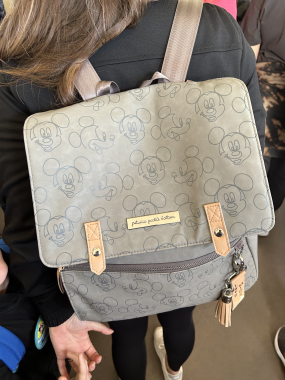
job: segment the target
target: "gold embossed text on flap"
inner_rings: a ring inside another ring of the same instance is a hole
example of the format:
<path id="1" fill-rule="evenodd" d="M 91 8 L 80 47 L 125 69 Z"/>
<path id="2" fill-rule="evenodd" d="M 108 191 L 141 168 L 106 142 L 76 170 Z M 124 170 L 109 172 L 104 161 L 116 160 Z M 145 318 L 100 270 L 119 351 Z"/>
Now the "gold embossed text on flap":
<path id="1" fill-rule="evenodd" d="M 100 226 L 100 221 L 94 221 L 92 222 L 84 223 L 85 230 L 86 234 L 89 257 L 89 260 L 91 271 L 99 276 L 106 268 L 106 266 L 104 250 Z"/>
<path id="2" fill-rule="evenodd" d="M 146 215 L 139 217 L 128 218 L 127 221 L 127 225 L 128 229 L 133 229 L 152 226 L 160 225 L 164 224 L 175 223 L 180 222 L 180 218 L 178 210 L 173 212 L 169 212 L 157 214 L 150 215 Z"/>
<path id="3" fill-rule="evenodd" d="M 229 253 L 230 249 L 230 245 L 226 228 L 224 220 L 220 203 L 214 203 L 210 204 L 204 205 L 211 234 L 216 253 L 220 255 L 225 257 Z"/>

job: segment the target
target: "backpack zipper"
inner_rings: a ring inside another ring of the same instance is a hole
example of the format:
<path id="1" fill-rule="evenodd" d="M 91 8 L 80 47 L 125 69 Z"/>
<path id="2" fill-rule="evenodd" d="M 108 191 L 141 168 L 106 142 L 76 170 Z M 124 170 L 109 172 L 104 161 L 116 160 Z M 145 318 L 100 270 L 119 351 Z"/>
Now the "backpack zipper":
<path id="1" fill-rule="evenodd" d="M 170 263 L 142 264 L 106 264 L 106 268 L 105 272 L 110 273 L 114 272 L 127 273 L 171 273 L 171 272 L 187 270 L 196 267 L 198 267 L 216 259 L 221 256 L 214 251 L 199 258 L 193 259 L 188 260 L 177 263 L 177 262 Z M 65 292 L 61 276 L 61 272 L 80 271 L 90 271 L 90 263 L 85 263 L 72 266 L 58 268 L 57 275 L 59 289 L 63 293 Z M 242 238 L 238 238 L 240 239 L 236 239 L 230 243 L 231 249 L 240 250 L 244 244 Z"/>

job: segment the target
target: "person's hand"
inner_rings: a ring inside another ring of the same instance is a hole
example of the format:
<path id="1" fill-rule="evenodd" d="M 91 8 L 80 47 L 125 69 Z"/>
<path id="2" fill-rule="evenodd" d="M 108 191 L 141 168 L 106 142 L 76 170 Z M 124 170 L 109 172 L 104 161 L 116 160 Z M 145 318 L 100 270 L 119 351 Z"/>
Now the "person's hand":
<path id="1" fill-rule="evenodd" d="M 88 370 L 92 372 L 95 368 L 95 365 L 101 363 L 102 357 L 97 352 L 91 342 L 88 333 L 88 331 L 94 330 L 106 335 L 112 334 L 113 330 L 98 322 L 80 321 L 74 313 L 71 318 L 59 326 L 49 328 L 50 336 L 57 358 L 58 367 L 61 375 L 70 380 L 65 364 L 65 359 L 67 358 L 71 360 L 70 364 L 76 372 L 79 372 L 79 365 L 78 354 L 85 353 L 88 360 Z"/>
<path id="2" fill-rule="evenodd" d="M 88 367 L 88 363 L 83 354 L 79 354 L 78 358 L 79 364 L 79 371 L 76 376 L 75 380 L 88 380 L 90 379 Z M 63 376 L 59 376 L 61 377 L 57 380 L 67 380 L 67 378 Z"/>
<path id="3" fill-rule="evenodd" d="M 1 250 L 0 251 L 0 294 L 5 294 L 7 288 L 9 283 L 8 271 L 8 267 L 3 258 Z"/>

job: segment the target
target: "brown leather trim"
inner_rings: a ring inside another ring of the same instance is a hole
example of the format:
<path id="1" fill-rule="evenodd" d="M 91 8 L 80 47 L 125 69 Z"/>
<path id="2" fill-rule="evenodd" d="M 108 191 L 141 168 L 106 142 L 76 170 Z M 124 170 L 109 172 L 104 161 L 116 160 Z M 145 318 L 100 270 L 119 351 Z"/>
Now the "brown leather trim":
<path id="1" fill-rule="evenodd" d="M 100 275 L 106 268 L 104 249 L 99 221 L 84 223 L 85 230 L 86 234 L 89 257 L 90 268 L 92 272 L 98 275 Z M 99 251 L 101 253 L 97 256 L 94 256 L 94 249 Z"/>
<path id="2" fill-rule="evenodd" d="M 221 206 L 219 202 L 215 203 L 204 205 L 211 234 L 216 253 L 224 257 L 228 254 L 231 249 L 226 228 L 222 212 Z M 224 234 L 219 237 L 216 236 L 214 231 L 218 228 L 222 229 Z"/>

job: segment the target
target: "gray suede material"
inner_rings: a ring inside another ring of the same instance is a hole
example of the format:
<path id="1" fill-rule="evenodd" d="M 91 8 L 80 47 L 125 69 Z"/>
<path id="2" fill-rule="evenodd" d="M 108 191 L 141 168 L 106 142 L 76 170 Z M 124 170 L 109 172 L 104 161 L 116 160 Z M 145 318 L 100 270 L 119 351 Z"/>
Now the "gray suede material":
<path id="1" fill-rule="evenodd" d="M 210 232 L 203 205 L 220 201 L 230 241 L 236 237 L 255 235 L 259 232 L 270 230 L 274 224 L 274 214 L 250 101 L 246 86 L 242 81 L 232 78 L 221 78 L 198 83 L 194 82 L 155 85 L 118 94 L 108 95 L 58 110 L 36 114 L 26 119 L 24 134 L 32 188 L 38 240 L 41 259 L 47 266 L 56 267 L 88 262 L 86 239 L 83 224 L 91 221 L 100 220 L 106 259 L 171 249 L 170 257 L 179 249 L 211 243 Z M 156 214 L 178 210 L 181 222 L 131 230 L 126 229 L 126 218 Z"/>

